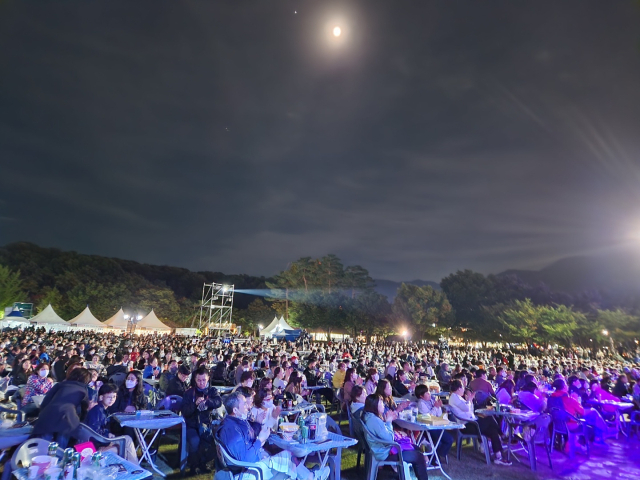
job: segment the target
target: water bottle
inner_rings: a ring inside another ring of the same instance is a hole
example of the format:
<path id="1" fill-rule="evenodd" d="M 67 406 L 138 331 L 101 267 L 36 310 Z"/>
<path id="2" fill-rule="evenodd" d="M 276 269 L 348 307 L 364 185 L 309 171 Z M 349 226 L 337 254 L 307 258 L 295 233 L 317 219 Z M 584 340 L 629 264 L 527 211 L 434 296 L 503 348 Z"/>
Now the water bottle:
<path id="1" fill-rule="evenodd" d="M 315 419 L 312 419 L 311 423 L 309 426 L 309 440 L 313 441 L 316 439 L 317 427 L 317 423 Z"/>

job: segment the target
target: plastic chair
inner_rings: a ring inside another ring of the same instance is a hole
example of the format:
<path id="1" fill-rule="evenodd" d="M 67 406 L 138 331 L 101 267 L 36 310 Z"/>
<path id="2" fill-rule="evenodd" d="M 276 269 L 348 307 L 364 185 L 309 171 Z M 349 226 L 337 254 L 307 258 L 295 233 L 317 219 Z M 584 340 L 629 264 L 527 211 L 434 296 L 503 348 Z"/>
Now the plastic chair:
<path id="1" fill-rule="evenodd" d="M 108 378 L 108 382 L 114 384 L 118 387 L 122 386 L 126 380 L 127 374 L 123 372 L 119 372 L 112 375 Z"/>
<path id="2" fill-rule="evenodd" d="M 535 446 L 540 445 L 544 446 L 547 454 L 550 469 L 553 469 L 551 455 L 552 444 L 549 429 L 552 419 L 550 414 L 542 414 L 532 422 L 522 425 L 524 426 L 535 427 L 535 432 L 531 438 L 527 443 L 527 448 L 531 470 L 536 472 L 537 468 L 537 462 Z"/>
<path id="3" fill-rule="evenodd" d="M 250 474 L 250 476 L 259 480 L 264 480 L 263 465 L 255 463 L 237 461 L 229 454 L 220 439 L 217 431 L 214 436 L 214 443 L 216 448 L 217 460 L 221 468 L 219 469 L 222 471 L 230 472 L 233 478 L 239 473 L 238 480 L 242 480 L 245 474 Z M 279 475 L 273 478 L 283 478 Z M 288 479 L 288 476 L 283 477 Z"/>
<path id="4" fill-rule="evenodd" d="M 14 471 L 20 468 L 30 466 L 33 458 L 40 455 L 48 455 L 48 447 L 51 442 L 40 438 L 34 438 L 32 439 L 28 439 L 19 446 L 14 453 L 11 459 L 11 470 Z M 63 456 L 63 449 L 59 448 L 57 452 L 59 456 Z"/>
<path id="5" fill-rule="evenodd" d="M 478 433 L 464 433 L 460 430 L 456 430 L 457 434 L 456 443 L 456 458 L 460 461 L 462 450 L 462 441 L 466 439 L 471 439 L 473 443 L 474 449 L 478 450 L 478 441 L 481 442 L 484 452 L 487 465 L 491 465 L 491 459 L 488 442 L 485 436 L 481 434 L 481 431 L 479 425 L 476 421 L 469 421 L 461 419 L 455 416 L 451 409 L 447 409 L 450 419 L 459 423 L 463 423 L 467 426 L 472 425 Z"/>
<path id="6" fill-rule="evenodd" d="M 347 414 L 349 426 L 349 435 L 351 438 L 355 438 L 353 422 L 352 419 L 351 402 L 348 402 L 347 407 Z"/>
<path id="7" fill-rule="evenodd" d="M 156 410 L 169 410 L 177 414 L 179 414 L 181 410 L 183 399 L 180 395 L 171 395 L 166 397 L 160 402 L 156 406 Z"/>
<path id="8" fill-rule="evenodd" d="M 554 407 L 550 409 L 553 426 L 551 440 L 551 445 L 555 445 L 556 436 L 558 435 L 567 436 L 567 440 L 569 443 L 569 457 L 572 458 L 575 454 L 574 450 L 575 440 L 580 437 L 583 437 L 585 442 L 587 457 L 589 457 L 590 452 L 587 431 L 587 425 L 571 414 L 559 408 Z M 567 424 L 572 419 L 579 427 L 571 432 Z"/>
<path id="9" fill-rule="evenodd" d="M 403 460 L 401 447 L 398 443 L 381 439 L 373 434 L 367 427 L 363 418 L 361 423 L 362 425 L 365 440 L 370 450 L 371 448 L 369 442 L 371 441 L 391 447 L 395 447 L 398 453 L 397 456 L 397 460 L 377 460 L 371 451 L 369 453 L 365 458 L 368 470 L 367 473 L 367 480 L 376 480 L 378 472 L 378 468 L 382 466 L 396 466 L 400 480 L 411 480 L 405 478 L 404 462 Z"/>
<path id="10" fill-rule="evenodd" d="M 0 406 L 0 413 L 5 413 L 12 414 L 16 415 L 16 421 L 19 422 L 23 422 L 24 420 L 24 413 L 26 412 L 19 410 L 15 410 L 7 408 Z"/>
<path id="11" fill-rule="evenodd" d="M 358 442 L 358 450 L 357 457 L 356 470 L 359 471 L 361 458 L 361 455 L 364 454 L 365 458 L 365 464 L 367 464 L 367 456 L 370 452 L 364 434 L 362 423 L 362 416 L 364 412 L 364 409 L 360 409 L 352 414 L 353 427 L 354 433 L 354 437 Z"/>
<path id="12" fill-rule="evenodd" d="M 124 457 L 126 450 L 126 440 L 123 436 L 118 437 L 108 438 L 101 435 L 96 432 L 88 426 L 86 424 L 80 423 L 79 427 L 74 433 L 73 437 L 80 443 L 91 441 L 92 443 L 96 443 L 104 445 L 115 444 L 117 448 L 119 456 Z"/>

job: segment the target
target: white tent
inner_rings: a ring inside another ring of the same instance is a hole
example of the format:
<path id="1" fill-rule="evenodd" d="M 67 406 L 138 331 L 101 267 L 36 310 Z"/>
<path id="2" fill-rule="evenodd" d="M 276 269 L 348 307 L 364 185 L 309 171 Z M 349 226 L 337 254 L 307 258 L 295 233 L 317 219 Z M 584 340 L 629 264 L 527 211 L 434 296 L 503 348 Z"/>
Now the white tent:
<path id="1" fill-rule="evenodd" d="M 50 303 L 44 310 L 37 315 L 31 318 L 30 321 L 31 324 L 37 324 L 38 326 L 42 326 L 48 329 L 55 330 L 66 330 L 69 326 L 68 322 L 67 322 L 57 315 Z"/>
<path id="2" fill-rule="evenodd" d="M 88 305 L 78 316 L 69 321 L 70 324 L 81 328 L 89 328 L 93 329 L 98 328 L 102 329 L 106 326 L 96 318 L 91 312 Z"/>
<path id="3" fill-rule="evenodd" d="M 104 326 L 107 326 L 115 329 L 126 330 L 128 327 L 128 321 L 125 317 L 122 307 L 119 311 L 110 318 L 104 322 Z"/>
<path id="4" fill-rule="evenodd" d="M 281 333 L 285 330 L 295 330 L 296 328 L 291 326 L 285 321 L 282 315 L 279 320 L 276 315 L 273 321 L 266 327 L 259 332 L 261 336 L 271 337 Z"/>
<path id="5" fill-rule="evenodd" d="M 142 319 L 136 324 L 136 329 L 156 331 L 170 332 L 171 328 L 162 323 L 158 318 L 153 310 L 150 313 Z"/>

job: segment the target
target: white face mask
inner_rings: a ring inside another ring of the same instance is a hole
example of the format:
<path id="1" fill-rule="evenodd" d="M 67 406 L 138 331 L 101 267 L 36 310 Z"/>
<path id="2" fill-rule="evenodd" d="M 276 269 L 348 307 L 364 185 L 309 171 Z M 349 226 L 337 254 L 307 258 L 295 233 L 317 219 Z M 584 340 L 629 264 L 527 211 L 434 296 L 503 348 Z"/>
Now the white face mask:
<path id="1" fill-rule="evenodd" d="M 379 379 L 379 374 L 374 374 L 376 375 L 372 375 L 374 376 L 372 377 L 375 382 L 377 382 Z"/>
<path id="2" fill-rule="evenodd" d="M 42 370 L 40 371 L 39 372 L 39 376 L 43 378 L 48 376 L 49 372 L 48 370 Z"/>
<path id="3" fill-rule="evenodd" d="M 135 380 L 126 380 L 125 384 L 128 389 L 131 389 L 135 387 L 137 383 Z"/>
<path id="4" fill-rule="evenodd" d="M 263 404 L 264 407 L 269 408 L 273 407 L 273 400 L 267 400 L 269 401 L 264 401 Z"/>

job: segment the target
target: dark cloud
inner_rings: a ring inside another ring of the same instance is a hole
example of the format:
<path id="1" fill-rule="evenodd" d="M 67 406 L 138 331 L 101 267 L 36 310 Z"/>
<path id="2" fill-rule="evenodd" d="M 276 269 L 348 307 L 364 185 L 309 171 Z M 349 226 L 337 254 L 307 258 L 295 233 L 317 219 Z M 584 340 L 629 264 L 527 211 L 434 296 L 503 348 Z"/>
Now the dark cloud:
<path id="1" fill-rule="evenodd" d="M 618 245 L 632 229 L 640 230 L 639 188 L 640 74 L 640 9 L 632 2 L 413 2 L 366 1 L 340 2 L 184 2 L 4 3 L 0 8 L 0 106 L 0 155 L 5 188 L 0 193 L 0 241 L 29 240 L 43 245 L 199 269 L 272 275 L 300 256 L 336 253 L 349 264 L 362 263 L 376 278 L 437 280 L 455 269 L 470 268 L 487 273 L 509 268 L 538 267 L 560 257 Z M 342 25 L 343 35 L 337 44 L 329 33 L 334 24 Z"/>

